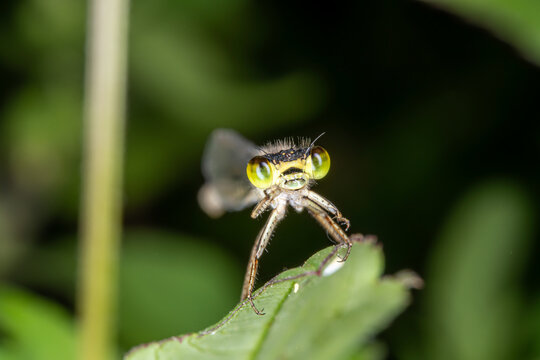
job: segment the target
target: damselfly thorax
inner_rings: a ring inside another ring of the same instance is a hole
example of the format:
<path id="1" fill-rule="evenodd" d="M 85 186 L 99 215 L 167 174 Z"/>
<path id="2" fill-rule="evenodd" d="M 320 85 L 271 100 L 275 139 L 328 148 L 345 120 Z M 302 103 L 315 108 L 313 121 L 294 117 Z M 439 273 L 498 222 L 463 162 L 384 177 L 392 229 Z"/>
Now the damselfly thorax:
<path id="1" fill-rule="evenodd" d="M 218 129 L 211 134 L 203 158 L 203 171 L 206 181 L 199 193 L 199 202 L 204 211 L 212 217 L 221 216 L 224 212 L 239 210 L 256 203 L 250 217 L 255 218 L 270 209 L 270 215 L 257 237 L 250 256 L 241 296 L 242 300 L 248 299 L 255 312 L 261 314 L 253 302 L 252 295 L 259 260 L 277 225 L 284 217 L 289 206 L 299 212 L 305 210 L 316 219 L 334 241 L 347 246 L 347 253 L 342 260 L 346 260 L 350 252 L 351 242 L 342 227 L 349 228 L 349 222 L 330 201 L 309 189 L 314 182 L 325 177 L 330 169 L 330 156 L 324 148 L 306 139 L 301 139 L 296 143 L 289 139 L 271 143 L 261 147 L 257 147 L 232 130 Z"/>

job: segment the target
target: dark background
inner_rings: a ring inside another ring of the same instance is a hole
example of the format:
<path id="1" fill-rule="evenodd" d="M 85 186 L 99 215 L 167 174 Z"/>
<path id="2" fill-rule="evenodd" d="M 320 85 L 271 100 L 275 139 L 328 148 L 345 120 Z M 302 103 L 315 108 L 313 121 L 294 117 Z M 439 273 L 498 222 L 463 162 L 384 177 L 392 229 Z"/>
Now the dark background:
<path id="1" fill-rule="evenodd" d="M 391 358 L 402 359 L 525 359 L 540 355 L 540 273 L 535 258 L 540 253 L 535 226 L 539 196 L 540 111 L 538 105 L 540 74 L 533 57 L 498 39 L 499 29 L 509 29 L 508 23 L 483 20 L 455 7 L 467 20 L 420 2 L 401 1 L 371 2 L 246 1 L 234 0 L 222 3 L 161 1 L 134 1 L 131 8 L 128 107 L 124 207 L 125 236 L 120 289 L 120 352 L 137 344 L 203 328 L 218 321 L 237 301 L 250 248 L 264 220 L 251 220 L 248 211 L 228 214 L 217 220 L 209 219 L 198 207 L 196 194 L 203 181 L 199 165 L 206 138 L 214 128 L 232 128 L 258 144 L 289 136 L 315 137 L 326 132 L 319 141 L 333 158 L 331 171 L 315 190 L 333 201 L 351 222 L 351 233 L 376 234 L 384 246 L 387 274 L 408 267 L 426 279 L 426 289 L 414 293 L 412 304 L 381 337 Z M 0 10 L 0 288 L 28 300 L 29 304 L 45 302 L 61 314 L 57 320 L 70 342 L 73 332 L 81 155 L 85 4 L 63 0 L 3 1 Z M 261 263 L 259 284 L 286 268 L 297 266 L 312 253 L 330 244 L 324 233 L 309 216 L 292 212 L 279 228 Z M 515 215 L 500 240 L 490 241 L 490 208 Z M 467 244 L 460 246 L 453 236 L 468 232 L 456 226 L 456 217 L 473 227 L 478 251 L 470 261 Z M 0 354 L 10 352 L 13 344 L 26 344 L 0 316 Z M 471 287 L 447 280 L 464 269 L 470 272 Z M 435 299 L 446 291 L 457 296 L 446 307 Z M 481 285 L 493 282 L 488 294 Z M 444 322 L 447 315 L 456 322 Z"/>

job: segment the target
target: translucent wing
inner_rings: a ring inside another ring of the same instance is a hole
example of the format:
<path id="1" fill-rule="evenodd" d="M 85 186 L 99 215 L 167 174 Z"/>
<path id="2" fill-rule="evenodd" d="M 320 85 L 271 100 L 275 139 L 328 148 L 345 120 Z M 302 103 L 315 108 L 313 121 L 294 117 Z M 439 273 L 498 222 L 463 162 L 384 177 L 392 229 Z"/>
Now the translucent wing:
<path id="1" fill-rule="evenodd" d="M 199 191 L 198 198 L 201 207 L 210 217 L 218 217 L 227 211 L 238 211 L 256 202 L 262 197 L 260 191 L 252 186 L 247 178 L 246 167 L 249 160 L 253 157 L 260 154 L 260 150 L 252 143 L 244 138 L 235 131 L 227 129 L 217 129 L 211 133 L 204 152 L 202 162 L 202 171 L 206 182 Z"/>

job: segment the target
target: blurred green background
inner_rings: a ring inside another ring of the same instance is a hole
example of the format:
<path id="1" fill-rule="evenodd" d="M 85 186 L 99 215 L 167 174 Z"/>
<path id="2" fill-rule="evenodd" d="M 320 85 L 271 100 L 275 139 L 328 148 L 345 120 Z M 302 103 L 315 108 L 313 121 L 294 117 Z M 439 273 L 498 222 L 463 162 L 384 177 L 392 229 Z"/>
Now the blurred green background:
<path id="1" fill-rule="evenodd" d="M 376 234 L 384 245 L 388 273 L 409 267 L 426 279 L 426 289 L 415 293 L 413 305 L 382 336 L 390 359 L 540 359 L 540 281 L 538 229 L 540 130 L 540 5 L 532 1 L 433 0 L 426 3 L 399 0 L 363 2 L 271 1 L 135 0 L 131 3 L 128 106 L 124 203 L 124 236 L 120 283 L 118 348 L 120 353 L 137 344 L 201 329 L 219 320 L 237 302 L 250 249 L 263 220 L 251 220 L 247 211 L 229 214 L 218 220 L 209 219 L 199 208 L 195 196 L 202 182 L 200 161 L 206 138 L 217 127 L 233 128 L 258 144 L 281 137 L 326 135 L 320 140 L 332 156 L 332 169 L 316 190 L 334 202 L 351 222 L 351 232 Z M 66 0 L 11 0 L 0 3 L 0 359 L 70 359 L 74 358 L 76 315 L 74 307 L 81 168 L 82 104 L 86 3 Z M 297 266 L 311 254 L 330 243 L 313 219 L 290 211 L 261 262 L 259 284 L 286 267 Z"/>

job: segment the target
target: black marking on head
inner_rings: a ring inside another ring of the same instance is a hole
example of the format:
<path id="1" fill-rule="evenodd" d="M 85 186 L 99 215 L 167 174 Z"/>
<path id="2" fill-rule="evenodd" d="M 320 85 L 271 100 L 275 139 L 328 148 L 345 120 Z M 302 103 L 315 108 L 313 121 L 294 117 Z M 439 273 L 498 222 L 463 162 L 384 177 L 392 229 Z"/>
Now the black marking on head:
<path id="1" fill-rule="evenodd" d="M 306 149 L 304 148 L 297 149 L 293 148 L 283 150 L 277 153 L 269 154 L 265 154 L 264 157 L 276 164 L 283 162 L 288 162 L 296 160 L 302 158 L 306 158 Z"/>
<path id="2" fill-rule="evenodd" d="M 282 175 L 286 175 L 298 173 L 303 173 L 303 170 L 299 168 L 293 167 L 291 167 L 282 173 Z"/>

